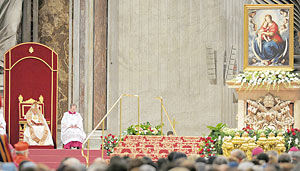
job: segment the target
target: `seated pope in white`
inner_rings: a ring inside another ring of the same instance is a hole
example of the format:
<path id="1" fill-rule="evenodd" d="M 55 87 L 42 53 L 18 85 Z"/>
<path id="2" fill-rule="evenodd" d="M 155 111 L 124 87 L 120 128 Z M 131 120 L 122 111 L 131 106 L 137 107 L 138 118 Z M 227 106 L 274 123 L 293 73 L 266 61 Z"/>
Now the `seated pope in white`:
<path id="1" fill-rule="evenodd" d="M 83 120 L 80 113 L 76 112 L 77 106 L 74 104 L 72 104 L 69 111 L 64 113 L 64 115 L 61 121 L 61 138 L 62 142 L 64 145 L 64 149 L 78 148 L 79 150 L 82 146 L 82 142 L 85 140 L 86 136 L 86 135 L 83 129 Z"/>
<path id="2" fill-rule="evenodd" d="M 30 145 L 53 145 L 53 141 L 52 138 L 51 133 L 48 126 L 43 114 L 42 113 L 37 102 L 34 102 L 31 107 L 26 114 L 25 118 L 27 121 L 27 123 L 25 127 L 24 136 L 24 141 L 28 143 Z"/>

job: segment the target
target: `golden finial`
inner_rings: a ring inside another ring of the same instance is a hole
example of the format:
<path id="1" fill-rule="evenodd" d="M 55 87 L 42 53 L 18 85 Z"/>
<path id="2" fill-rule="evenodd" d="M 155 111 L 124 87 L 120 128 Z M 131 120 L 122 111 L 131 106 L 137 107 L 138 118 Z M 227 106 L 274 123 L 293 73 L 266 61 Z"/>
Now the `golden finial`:
<path id="1" fill-rule="evenodd" d="M 39 99 L 40 103 L 43 103 L 44 99 L 42 95 L 40 95 Z"/>
<path id="2" fill-rule="evenodd" d="M 18 98 L 20 103 L 24 102 L 23 101 L 23 96 L 21 95 L 20 94 Z"/>
<path id="3" fill-rule="evenodd" d="M 34 52 L 34 50 L 32 46 L 29 48 L 29 52 L 32 53 Z"/>

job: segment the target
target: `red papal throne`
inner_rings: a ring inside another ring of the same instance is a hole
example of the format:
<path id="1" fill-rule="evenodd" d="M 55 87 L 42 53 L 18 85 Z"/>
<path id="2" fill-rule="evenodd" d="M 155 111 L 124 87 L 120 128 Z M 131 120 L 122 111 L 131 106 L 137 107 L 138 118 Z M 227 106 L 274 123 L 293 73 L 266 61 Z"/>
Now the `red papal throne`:
<path id="1" fill-rule="evenodd" d="M 55 148 L 56 144 L 57 126 L 57 103 L 58 75 L 57 69 L 58 55 L 50 48 L 42 44 L 31 42 L 19 44 L 7 51 L 4 56 L 4 116 L 7 123 L 7 134 L 9 138 L 9 143 L 13 144 L 23 140 L 23 135 L 26 124 L 24 117 L 32 104 L 32 103 L 37 102 L 45 118 L 51 132 Z M 47 147 L 39 146 L 34 148 L 49 148 Z"/>

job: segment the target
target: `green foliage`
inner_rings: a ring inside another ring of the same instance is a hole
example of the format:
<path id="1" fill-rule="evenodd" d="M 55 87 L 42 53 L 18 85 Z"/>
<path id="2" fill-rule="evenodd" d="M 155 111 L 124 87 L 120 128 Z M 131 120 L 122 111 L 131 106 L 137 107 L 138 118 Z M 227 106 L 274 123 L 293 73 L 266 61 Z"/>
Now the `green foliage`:
<path id="1" fill-rule="evenodd" d="M 210 130 L 209 138 L 210 136 L 215 142 L 215 147 L 218 154 L 223 154 L 222 149 L 223 139 L 225 135 L 222 128 L 227 127 L 227 125 L 223 123 L 220 123 L 216 125 L 216 127 L 211 126 L 207 126 L 208 130 L 209 128 Z"/>

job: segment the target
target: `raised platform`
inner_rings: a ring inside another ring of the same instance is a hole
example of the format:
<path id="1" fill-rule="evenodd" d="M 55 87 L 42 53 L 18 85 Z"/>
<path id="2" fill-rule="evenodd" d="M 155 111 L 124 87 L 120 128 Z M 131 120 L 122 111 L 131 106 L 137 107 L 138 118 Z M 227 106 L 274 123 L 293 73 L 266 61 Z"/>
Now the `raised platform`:
<path id="1" fill-rule="evenodd" d="M 41 163 L 46 165 L 50 168 L 53 169 L 57 169 L 60 163 L 64 158 L 69 157 L 73 157 L 79 159 L 83 164 L 87 164 L 86 163 L 85 157 L 84 159 L 81 154 L 81 150 L 74 150 L 56 149 L 29 149 L 29 158 L 35 162 L 37 163 Z M 93 162 L 95 158 L 101 157 L 101 150 L 90 150 L 90 161 Z M 106 155 L 104 159 L 109 159 L 108 155 L 107 157 Z M 107 152 L 103 153 L 106 154 L 106 153 Z"/>
<path id="2" fill-rule="evenodd" d="M 170 152 L 182 152 L 189 156 L 190 155 L 199 153 L 201 137 L 178 136 L 177 137 L 173 136 L 141 136 L 133 135 L 135 136 L 130 135 L 125 137 L 122 142 L 120 142 L 118 147 L 116 147 L 114 153 L 110 156 L 128 156 L 134 158 L 146 156 L 152 158 L 153 161 L 157 161 L 160 158 L 166 158 Z"/>

